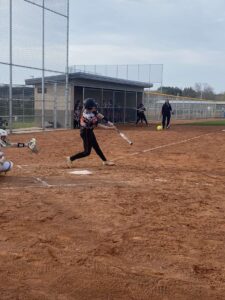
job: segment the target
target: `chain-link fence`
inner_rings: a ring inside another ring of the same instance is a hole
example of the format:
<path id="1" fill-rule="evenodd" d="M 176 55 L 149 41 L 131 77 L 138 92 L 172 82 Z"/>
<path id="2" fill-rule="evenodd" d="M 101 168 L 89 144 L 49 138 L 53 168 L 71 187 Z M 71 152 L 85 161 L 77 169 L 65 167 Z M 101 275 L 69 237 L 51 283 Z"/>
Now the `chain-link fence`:
<path id="1" fill-rule="evenodd" d="M 55 113 L 54 108 L 49 116 L 46 109 L 54 104 L 54 96 L 47 97 L 46 90 L 46 84 L 49 76 L 59 75 L 64 76 L 63 91 L 60 91 L 60 97 L 64 96 L 63 105 L 63 115 L 61 122 L 61 127 L 69 127 L 69 122 L 68 67 L 68 44 L 69 22 L 69 0 L 59 0 L 55 1 L 47 0 L 1 0 L 0 7 L 0 26 L 1 30 L 0 41 L 1 46 L 0 57 L 0 120 L 5 120 L 11 130 L 18 127 L 40 127 L 45 128 L 49 120 L 54 123 Z M 27 84 L 27 80 L 40 77 L 40 83 L 38 86 Z"/>
<path id="2" fill-rule="evenodd" d="M 76 65 L 68 68 L 69 0 L 0 0 L 0 26 L 1 30 L 0 41 L 1 48 L 0 55 L 0 127 L 7 123 L 9 128 L 36 127 L 47 128 L 72 127 L 73 116 L 77 100 L 80 99 L 82 105 L 84 99 L 88 97 L 96 98 L 99 103 L 99 110 L 110 119 L 118 123 L 135 122 L 136 118 L 137 106 L 140 102 L 144 102 L 149 120 L 156 120 L 160 118 L 161 106 L 165 100 L 165 96 L 155 96 L 147 88 L 144 95 L 139 89 L 127 89 L 117 80 L 121 80 L 146 83 L 146 87 L 153 85 L 155 89 L 162 86 L 163 74 L 163 64 L 110 65 Z M 174 111 L 174 118 L 181 119 L 189 119 L 219 117 L 224 117 L 225 104 L 221 102 L 193 100 L 185 99 L 171 96 L 170 100 Z M 69 81 L 69 73 L 73 75 L 80 72 L 90 74 L 102 75 L 102 82 L 108 81 L 108 86 L 114 83 L 114 88 L 103 86 L 95 85 L 91 79 L 83 85 L 79 82 Z"/>
<path id="3" fill-rule="evenodd" d="M 82 90 L 83 98 L 81 95 L 80 99 L 91 98 L 94 98 L 98 104 L 98 110 L 106 117 L 110 120 L 115 123 L 126 123 L 135 122 L 136 118 L 137 110 L 136 110 L 138 103 L 141 103 L 143 98 L 143 92 L 132 91 L 122 90 L 118 90 L 89 88 L 81 88 Z M 82 107 L 82 101 L 78 101 L 78 106 Z M 75 93 L 77 92 L 77 88 L 75 88 Z"/>
<path id="4" fill-rule="evenodd" d="M 202 119 L 213 118 L 225 118 L 225 102 L 198 99 L 168 95 L 165 95 L 157 93 L 152 93 L 146 92 L 144 98 L 144 103 L 146 108 L 147 118 L 154 121 L 161 119 L 161 108 L 167 98 L 172 106 L 173 114 L 173 119 L 182 120 Z"/>
<path id="5" fill-rule="evenodd" d="M 35 103 L 34 101 L 35 117 L 36 123 L 40 123 L 44 113 L 44 128 L 60 128 L 71 127 L 71 116 L 70 109 L 71 105 L 70 104 L 71 100 L 70 97 L 72 93 L 68 92 L 68 97 L 67 101 L 65 101 L 65 78 L 60 81 L 54 80 L 49 80 L 45 77 L 45 86 L 44 90 L 45 98 L 45 105 L 43 109 L 42 94 L 42 90 L 41 79 L 40 77 L 39 83 L 35 84 L 33 90 L 34 88 L 34 93 Z M 68 90 L 70 92 L 71 88 L 68 83 Z M 69 115 L 64 115 L 67 111 Z M 66 125 L 65 120 L 67 120 Z"/>
<path id="6" fill-rule="evenodd" d="M 15 123 L 20 123 L 29 124 L 34 123 L 35 119 L 34 118 L 35 113 L 34 104 L 34 91 L 32 87 L 21 86 L 17 85 L 19 86 L 13 86 L 12 89 L 12 96 L 13 100 L 12 111 L 13 119 Z M 7 85 L 3 85 L 1 86 L 0 87 L 0 110 L 1 114 L 0 116 L 1 120 L 4 120 L 5 127 L 9 122 L 9 105 L 8 101 L 9 97 L 9 86 Z"/>
<path id="7" fill-rule="evenodd" d="M 146 83 L 153 84 L 154 89 L 161 88 L 163 83 L 163 64 L 125 64 L 121 65 L 119 64 L 117 65 L 74 65 L 69 67 L 69 73 L 79 72 L 90 73 L 110 77 L 120 79 L 124 79 L 134 81 L 144 82 Z"/>

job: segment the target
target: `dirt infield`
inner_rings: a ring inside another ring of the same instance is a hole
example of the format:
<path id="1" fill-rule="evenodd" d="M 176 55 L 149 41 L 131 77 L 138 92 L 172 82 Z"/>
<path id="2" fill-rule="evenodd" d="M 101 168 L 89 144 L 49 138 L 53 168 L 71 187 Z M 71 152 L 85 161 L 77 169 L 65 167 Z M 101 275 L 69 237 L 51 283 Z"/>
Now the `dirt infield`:
<path id="1" fill-rule="evenodd" d="M 0 178 L 0 299 L 65 300 L 92 300 L 133 299 L 138 300 L 211 299 L 224 299 L 225 289 L 225 134 L 220 127 L 198 127 L 177 125 L 170 130 L 157 132 L 154 127 L 120 127 L 135 143 L 131 147 L 114 132 L 101 129 L 96 129 L 96 136 L 107 158 L 116 161 L 116 167 L 103 166 L 94 152 L 89 157 L 74 163 L 74 168 L 92 171 L 91 175 L 71 175 L 65 165 L 64 157 L 83 149 L 78 130 L 61 131 L 16 135 L 10 137 L 12 141 L 25 141 L 34 136 L 38 139 L 41 150 L 37 156 L 26 149 L 6 149 L 5 153 L 15 164 L 13 171 Z"/>

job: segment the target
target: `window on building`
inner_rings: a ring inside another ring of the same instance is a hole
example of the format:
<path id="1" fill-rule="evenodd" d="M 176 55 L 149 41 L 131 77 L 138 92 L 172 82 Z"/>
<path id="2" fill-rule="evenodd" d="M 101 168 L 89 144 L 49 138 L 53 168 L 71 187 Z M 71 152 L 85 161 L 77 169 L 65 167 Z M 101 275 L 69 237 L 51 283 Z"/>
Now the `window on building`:
<path id="1" fill-rule="evenodd" d="M 37 93 L 40 94 L 42 93 L 42 87 L 37 87 Z M 44 92 L 46 95 L 47 92 L 47 88 L 44 88 Z"/>

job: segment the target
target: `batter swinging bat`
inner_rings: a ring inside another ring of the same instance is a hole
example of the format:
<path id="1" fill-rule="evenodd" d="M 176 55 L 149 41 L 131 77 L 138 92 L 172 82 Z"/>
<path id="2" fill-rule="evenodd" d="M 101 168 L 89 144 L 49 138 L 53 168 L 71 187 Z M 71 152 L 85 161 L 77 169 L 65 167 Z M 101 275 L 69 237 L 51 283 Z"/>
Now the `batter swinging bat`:
<path id="1" fill-rule="evenodd" d="M 120 132 L 120 130 L 116 127 L 114 125 L 115 129 L 120 136 L 131 145 L 134 143 L 124 134 L 125 133 Z"/>

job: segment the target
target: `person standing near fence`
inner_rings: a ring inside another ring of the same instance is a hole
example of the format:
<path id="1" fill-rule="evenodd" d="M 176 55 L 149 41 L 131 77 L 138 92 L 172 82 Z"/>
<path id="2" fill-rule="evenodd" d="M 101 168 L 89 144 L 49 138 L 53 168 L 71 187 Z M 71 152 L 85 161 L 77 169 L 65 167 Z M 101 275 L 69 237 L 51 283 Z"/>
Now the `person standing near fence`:
<path id="1" fill-rule="evenodd" d="M 76 128 L 80 128 L 80 117 L 82 109 L 82 107 L 80 103 L 82 101 L 78 100 L 77 100 L 75 105 L 74 108 L 73 124 L 73 128 L 76 129 Z"/>
<path id="2" fill-rule="evenodd" d="M 145 114 L 146 109 L 142 103 L 140 103 L 137 108 L 137 117 L 136 126 L 139 122 L 139 120 L 142 124 L 144 120 L 145 124 L 146 123 L 147 126 L 148 124 Z"/>
<path id="3" fill-rule="evenodd" d="M 162 118 L 162 126 L 164 130 L 166 126 L 167 129 L 171 128 L 170 127 L 170 123 L 172 111 L 172 108 L 169 102 L 169 99 L 166 99 L 164 104 L 163 104 L 161 112 Z"/>

